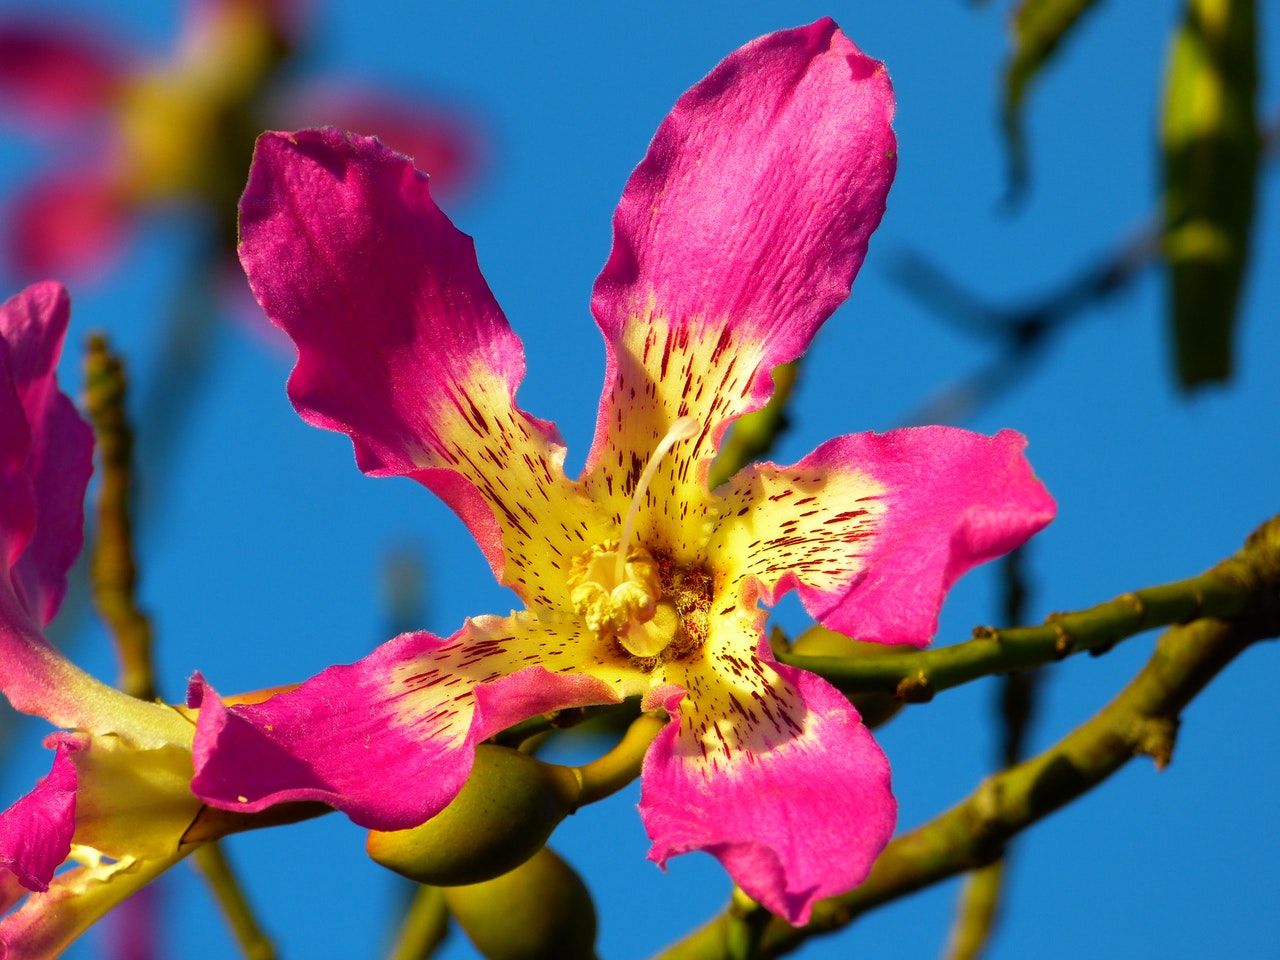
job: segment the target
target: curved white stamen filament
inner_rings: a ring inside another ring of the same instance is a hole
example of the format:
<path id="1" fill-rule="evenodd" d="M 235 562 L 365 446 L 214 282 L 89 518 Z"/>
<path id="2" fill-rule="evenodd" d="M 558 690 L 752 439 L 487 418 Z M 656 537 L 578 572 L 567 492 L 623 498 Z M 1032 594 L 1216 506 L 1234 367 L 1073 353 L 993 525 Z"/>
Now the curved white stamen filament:
<path id="1" fill-rule="evenodd" d="M 700 429 L 699 422 L 694 417 L 685 416 L 676 420 L 656 447 L 637 483 L 621 532 L 615 565 L 615 584 L 624 581 L 628 545 L 633 533 L 643 499 L 662 459 L 677 442 L 693 438 Z"/>

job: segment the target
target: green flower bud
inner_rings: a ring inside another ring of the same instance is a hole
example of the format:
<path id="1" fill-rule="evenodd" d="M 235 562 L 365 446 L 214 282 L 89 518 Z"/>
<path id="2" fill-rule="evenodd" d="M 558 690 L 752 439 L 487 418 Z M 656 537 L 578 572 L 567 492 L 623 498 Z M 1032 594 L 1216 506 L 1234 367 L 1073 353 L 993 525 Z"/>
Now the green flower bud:
<path id="1" fill-rule="evenodd" d="M 855 640 L 819 625 L 814 625 L 799 636 L 792 644 L 791 651 L 798 655 L 851 658 L 903 653 L 903 648 L 896 645 L 881 644 Z M 888 693 L 870 692 L 847 695 L 862 717 L 864 724 L 870 729 L 875 729 L 888 721 L 902 708 L 903 703 Z"/>
<path id="2" fill-rule="evenodd" d="M 590 893 L 578 874 L 550 849 L 546 847 L 511 872 L 483 883 L 446 888 L 444 897 L 451 912 L 480 954 L 488 960 L 594 960 L 597 919 Z"/>
<path id="3" fill-rule="evenodd" d="M 371 831 L 366 842 L 367 852 L 374 861 L 420 883 L 441 886 L 479 883 L 510 871 L 537 852 L 561 820 L 576 809 L 580 786 L 572 769 L 544 763 L 509 748 L 484 744 L 478 746 L 473 768 L 462 790 L 444 810 L 420 826 L 393 832 Z"/>

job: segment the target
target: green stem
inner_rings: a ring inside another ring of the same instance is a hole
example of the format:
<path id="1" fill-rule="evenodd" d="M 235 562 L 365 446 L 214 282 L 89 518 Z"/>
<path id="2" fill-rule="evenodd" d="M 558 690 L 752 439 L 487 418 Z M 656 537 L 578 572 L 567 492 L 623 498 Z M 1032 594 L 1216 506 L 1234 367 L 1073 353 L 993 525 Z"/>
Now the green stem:
<path id="1" fill-rule="evenodd" d="M 605 798 L 622 789 L 639 776 L 645 755 L 652 741 L 666 724 L 666 720 L 650 714 L 643 714 L 633 721 L 620 741 L 606 754 L 594 761 L 576 769 L 581 787 L 577 800 L 579 807 Z"/>
<path id="2" fill-rule="evenodd" d="M 848 893 L 816 903 L 808 925 L 796 929 L 774 917 L 762 935 L 761 957 L 775 957 L 799 947 L 810 938 L 843 928 L 863 913 L 956 874 L 994 861 L 1013 836 L 1095 787 L 1139 753 L 1151 756 L 1160 768 L 1170 761 L 1181 710 L 1234 658 L 1256 641 L 1280 636 L 1280 517 L 1256 530 L 1239 554 L 1214 568 L 1218 576 L 1249 595 L 1232 620 L 1208 618 L 1169 629 L 1160 638 L 1148 663 L 1111 703 L 1044 753 L 987 779 L 969 798 L 926 824 L 893 840 L 880 856 L 866 882 Z M 728 955 L 726 947 L 731 918 L 727 912 L 661 954 L 662 960 L 722 960 Z"/>
<path id="3" fill-rule="evenodd" d="M 975 960 L 983 954 L 995 925 L 1002 894 L 1005 862 L 1002 858 L 970 872 L 965 879 L 959 899 L 957 913 L 952 926 L 944 957 L 948 960 Z"/>
<path id="4" fill-rule="evenodd" d="M 192 854 L 193 861 L 209 885 L 226 918 L 244 957 L 248 960 L 275 960 L 277 953 L 275 946 L 258 924 L 250 906 L 219 843 L 213 842 L 200 845 Z"/>
<path id="5" fill-rule="evenodd" d="M 760 942 L 772 915 L 735 885 L 733 889 L 730 903 L 726 911 L 726 960 L 757 960 L 760 956 Z"/>
<path id="6" fill-rule="evenodd" d="M 415 885 L 416 889 L 406 911 L 399 934 L 389 956 L 389 960 L 429 960 L 448 935 L 449 915 L 442 888 L 424 885 Z"/>

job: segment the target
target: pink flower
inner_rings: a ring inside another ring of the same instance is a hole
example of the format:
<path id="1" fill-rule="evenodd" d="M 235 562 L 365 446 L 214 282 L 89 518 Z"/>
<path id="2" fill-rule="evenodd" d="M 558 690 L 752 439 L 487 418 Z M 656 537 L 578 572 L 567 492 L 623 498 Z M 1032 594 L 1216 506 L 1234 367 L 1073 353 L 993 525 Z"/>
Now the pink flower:
<path id="1" fill-rule="evenodd" d="M 97 681 L 70 663 L 43 638 L 43 629 L 61 605 L 67 571 L 81 548 L 84 492 L 92 469 L 92 433 L 57 385 L 55 369 L 69 317 L 69 301 L 61 286 L 47 282 L 33 286 L 0 306 L 0 689 L 16 709 L 45 718 L 67 731 L 50 735 L 46 744 L 56 751 L 50 775 L 0 815 L 0 914 L 30 893 L 25 905 L 0 920 L 0 955 L 12 960 L 54 956 L 101 914 L 186 854 L 178 842 L 202 806 L 190 791 L 193 721 L 171 707 L 139 701 Z M 64 861 L 77 864 L 54 875 Z"/>
<path id="2" fill-rule="evenodd" d="M 199 208 L 226 230 L 229 248 L 234 225 L 227 219 L 247 163 L 253 134 L 266 122 L 310 123 L 319 112 L 319 90 L 279 89 L 277 70 L 301 32 L 300 5 L 292 0 L 191 0 L 187 26 L 172 57 L 157 65 L 112 47 L 80 27 L 28 19 L 0 23 L 0 107 L 23 118 L 24 125 L 79 135 L 62 146 L 61 155 L 72 159 L 32 183 L 14 199 L 9 215 L 7 258 L 22 276 L 40 276 L 100 270 L 118 253 L 137 215 L 162 205 L 183 204 Z M 324 122 L 377 134 L 417 157 L 446 187 L 463 185 L 476 165 L 474 132 L 445 111 L 412 108 L 387 95 L 327 85 Z"/>
<path id="3" fill-rule="evenodd" d="M 893 831 L 896 813 L 887 761 L 847 700 L 820 677 L 776 663 L 762 632 L 766 606 L 794 588 L 810 614 L 836 630 L 879 643 L 927 643 L 946 589 L 967 569 L 1015 547 L 1050 520 L 1055 506 L 1023 458 L 1023 437 L 1007 431 L 991 438 L 942 427 L 837 437 L 793 466 L 753 465 L 716 490 L 707 489 L 708 468 L 728 425 L 769 398 L 772 368 L 796 357 L 846 296 L 882 214 L 896 162 L 888 75 L 827 21 L 761 38 L 734 53 L 677 102 L 627 185 L 614 219 L 614 244 L 591 301 L 609 353 L 595 439 L 581 478 L 566 478 L 559 432 L 514 404 L 525 366 L 521 347 L 479 272 L 471 240 L 450 224 L 409 162 L 374 141 L 324 129 L 262 136 L 241 206 L 241 257 L 258 300 L 299 349 L 289 395 L 306 421 L 348 434 L 366 474 L 411 476 L 443 498 L 469 526 L 499 580 L 521 596 L 525 611 L 470 619 L 452 637 L 405 633 L 354 665 L 330 667 L 295 691 L 251 707 L 226 707 L 198 677 L 189 702 L 200 706 L 193 790 L 215 807 L 253 811 L 287 800 L 321 800 L 367 827 L 390 831 L 420 824 L 443 808 L 465 782 L 477 743 L 531 714 L 642 695 L 645 710 L 666 709 L 672 720 L 648 750 L 639 807 L 657 863 L 693 849 L 713 853 L 748 894 L 792 922 L 805 922 L 814 901 L 859 884 Z"/>

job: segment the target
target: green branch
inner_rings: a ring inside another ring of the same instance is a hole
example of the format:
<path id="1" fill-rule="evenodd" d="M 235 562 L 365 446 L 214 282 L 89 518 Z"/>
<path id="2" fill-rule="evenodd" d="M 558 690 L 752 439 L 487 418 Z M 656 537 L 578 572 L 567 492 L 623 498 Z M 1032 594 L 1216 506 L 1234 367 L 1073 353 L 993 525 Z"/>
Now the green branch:
<path id="1" fill-rule="evenodd" d="M 969 872 L 964 881 L 958 902 L 956 916 L 950 931 L 944 954 L 945 960 L 976 960 L 983 955 L 989 944 L 996 925 L 1002 902 L 1007 860 L 1003 857 Z"/>
<path id="2" fill-rule="evenodd" d="M 1139 753 L 1151 756 L 1160 768 L 1170 762 L 1181 711 L 1230 661 L 1254 642 L 1280 636 L 1280 520 L 1278 516 L 1257 530 L 1239 553 L 1206 574 L 1233 596 L 1231 619 L 1208 617 L 1170 629 L 1161 636 L 1148 663 L 1111 703 L 1043 754 L 985 780 L 970 797 L 932 821 L 890 842 L 866 881 L 849 893 L 818 902 L 807 925 L 797 929 L 774 917 L 760 936 L 759 957 L 774 957 L 795 949 L 812 937 L 838 930 L 873 908 L 960 873 L 996 861 L 1010 838 L 1095 787 Z M 727 942 L 733 919 L 727 912 L 660 955 L 663 960 L 720 960 L 729 956 Z"/>
<path id="3" fill-rule="evenodd" d="M 604 799 L 624 788 L 639 776 L 649 746 L 666 724 L 666 718 L 643 713 L 631 723 L 620 741 L 606 754 L 583 766 L 574 768 L 580 789 L 576 802 L 576 808 Z"/>
<path id="4" fill-rule="evenodd" d="M 907 702 L 926 702 L 940 691 L 986 676 L 1033 668 L 1084 651 L 1100 655 L 1116 643 L 1151 629 L 1190 622 L 1203 618 L 1230 619 L 1241 615 L 1256 599 L 1246 550 L 1196 577 L 1121 595 L 1113 600 L 1079 612 L 1052 614 L 1042 626 L 999 629 L 977 627 L 970 641 L 923 651 L 907 649 L 901 653 L 849 658 L 805 656 L 784 652 L 777 656 L 781 662 L 819 674 L 845 693 L 887 691 Z"/>
<path id="5" fill-rule="evenodd" d="M 442 888 L 426 885 L 415 885 L 415 892 L 405 911 L 399 934 L 389 956 L 390 960 L 429 960 L 443 943 L 449 932 L 449 915 Z"/>
<path id="6" fill-rule="evenodd" d="M 213 892 L 243 956 L 248 960 L 276 960 L 278 955 L 273 943 L 260 926 L 250 905 L 220 844 L 215 841 L 198 846 L 193 854 L 193 861 Z"/>

